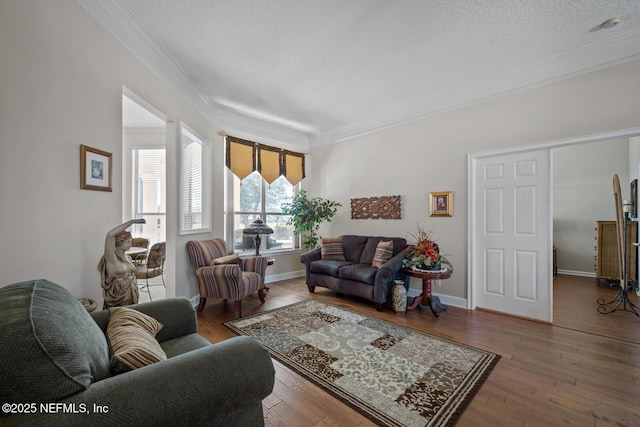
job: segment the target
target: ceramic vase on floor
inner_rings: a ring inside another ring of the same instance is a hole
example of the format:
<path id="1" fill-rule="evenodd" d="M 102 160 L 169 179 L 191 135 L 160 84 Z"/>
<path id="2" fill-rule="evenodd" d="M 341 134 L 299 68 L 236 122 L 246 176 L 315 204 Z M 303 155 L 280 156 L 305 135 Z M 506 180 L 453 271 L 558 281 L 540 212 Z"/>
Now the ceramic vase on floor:
<path id="1" fill-rule="evenodd" d="M 405 312 L 407 305 L 407 294 L 405 286 L 404 281 L 400 280 L 396 280 L 392 290 L 392 305 L 395 312 Z"/>

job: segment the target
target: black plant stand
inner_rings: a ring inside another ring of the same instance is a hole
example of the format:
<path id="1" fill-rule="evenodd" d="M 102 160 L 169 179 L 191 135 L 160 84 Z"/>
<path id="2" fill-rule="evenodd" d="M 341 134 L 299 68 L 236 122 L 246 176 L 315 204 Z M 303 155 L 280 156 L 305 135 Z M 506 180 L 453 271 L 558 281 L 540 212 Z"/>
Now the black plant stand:
<path id="1" fill-rule="evenodd" d="M 623 276 L 618 283 L 611 283 L 610 286 L 615 289 L 617 288 L 617 293 L 610 301 L 606 301 L 602 297 L 597 300 L 598 305 L 597 309 L 600 314 L 609 314 L 618 311 L 628 311 L 640 318 L 639 308 L 629 299 L 629 292 L 637 291 L 638 285 L 634 280 L 628 280 L 627 238 L 627 224 L 629 213 L 624 211 L 624 219 L 623 266 Z"/>

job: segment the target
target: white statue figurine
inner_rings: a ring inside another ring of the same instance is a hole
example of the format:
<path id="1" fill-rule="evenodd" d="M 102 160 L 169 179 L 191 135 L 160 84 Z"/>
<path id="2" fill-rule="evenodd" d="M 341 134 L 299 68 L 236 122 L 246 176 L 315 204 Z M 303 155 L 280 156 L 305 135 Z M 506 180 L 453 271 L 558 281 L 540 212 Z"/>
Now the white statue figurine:
<path id="1" fill-rule="evenodd" d="M 138 303 L 139 295 L 136 278 L 134 272 L 135 268 L 130 257 L 125 252 L 131 247 L 132 241 L 132 236 L 126 229 L 135 224 L 144 224 L 147 222 L 143 219 L 133 219 L 114 228 L 106 234 L 104 254 L 101 258 L 97 268 L 100 272 L 101 278 L 101 285 L 103 289 L 104 301 L 103 309 L 110 307 L 134 304 Z"/>

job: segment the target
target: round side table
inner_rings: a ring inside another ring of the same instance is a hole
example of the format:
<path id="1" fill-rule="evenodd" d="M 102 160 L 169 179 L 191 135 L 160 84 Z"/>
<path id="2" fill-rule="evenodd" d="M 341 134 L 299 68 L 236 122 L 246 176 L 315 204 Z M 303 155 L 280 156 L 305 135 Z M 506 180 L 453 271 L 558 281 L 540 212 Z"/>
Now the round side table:
<path id="1" fill-rule="evenodd" d="M 428 306 L 431 310 L 434 316 L 438 317 L 440 312 L 448 309 L 445 305 L 441 303 L 438 297 L 432 295 L 432 280 L 442 280 L 447 279 L 451 276 L 452 272 L 451 270 L 447 269 L 443 271 L 435 272 L 420 272 L 405 268 L 404 273 L 413 277 L 421 278 L 423 283 L 423 293 L 415 298 L 412 304 L 407 307 L 407 311 L 413 310 L 417 308 L 421 305 Z"/>

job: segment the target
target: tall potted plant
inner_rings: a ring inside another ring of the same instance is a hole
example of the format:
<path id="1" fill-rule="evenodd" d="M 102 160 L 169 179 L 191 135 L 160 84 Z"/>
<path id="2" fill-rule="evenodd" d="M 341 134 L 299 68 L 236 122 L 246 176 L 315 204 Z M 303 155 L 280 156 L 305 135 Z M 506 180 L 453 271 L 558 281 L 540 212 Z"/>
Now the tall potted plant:
<path id="1" fill-rule="evenodd" d="M 282 204 L 282 212 L 286 215 L 291 215 L 291 219 L 286 223 L 293 226 L 298 234 L 303 237 L 303 243 L 305 248 L 314 248 L 318 246 L 319 238 L 317 232 L 321 223 L 328 222 L 335 216 L 337 209 L 341 204 L 337 202 L 317 197 L 309 199 L 306 191 L 302 188 L 290 202 Z"/>

